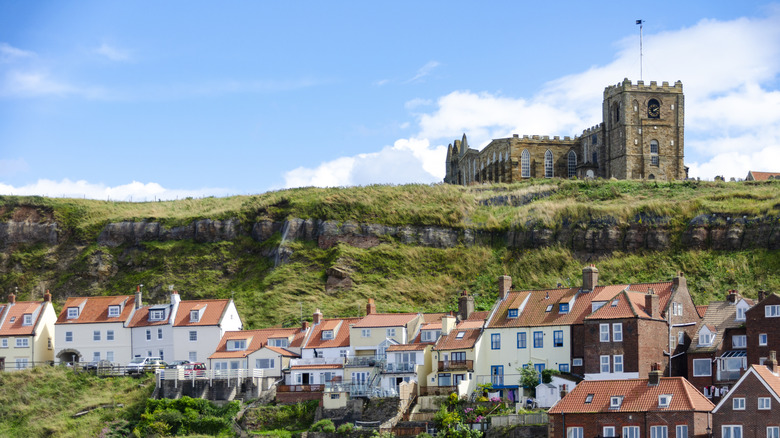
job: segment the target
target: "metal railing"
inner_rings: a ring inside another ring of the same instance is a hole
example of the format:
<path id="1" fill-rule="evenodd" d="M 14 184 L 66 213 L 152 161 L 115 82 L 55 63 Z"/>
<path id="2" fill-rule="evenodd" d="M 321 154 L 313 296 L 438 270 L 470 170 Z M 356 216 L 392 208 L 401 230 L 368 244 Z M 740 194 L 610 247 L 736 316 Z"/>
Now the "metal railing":
<path id="1" fill-rule="evenodd" d="M 428 386 L 424 387 L 420 387 L 420 396 L 447 396 L 452 393 L 458 393 L 457 386 Z"/>
<path id="2" fill-rule="evenodd" d="M 319 357 L 317 358 L 310 358 L 290 359 L 290 366 L 299 366 L 322 365 L 328 365 L 335 364 L 342 365 L 346 362 L 344 357 L 339 357 L 323 358 Z"/>
<path id="3" fill-rule="evenodd" d="M 489 383 L 495 386 L 520 386 L 521 376 L 520 374 L 505 374 L 503 375 L 477 375 L 477 384 L 485 384 Z"/>
<path id="4" fill-rule="evenodd" d="M 549 419 L 548 414 L 544 412 L 537 412 L 539 413 L 523 414 L 514 414 L 495 416 L 490 416 L 491 425 L 494 427 L 520 425 L 528 425 L 549 424 Z"/>
<path id="5" fill-rule="evenodd" d="M 449 360 L 445 361 L 438 361 L 438 371 L 468 370 L 473 372 L 473 360 Z"/>
<path id="6" fill-rule="evenodd" d="M 405 363 L 386 363 L 383 369 L 383 372 L 388 373 L 412 373 L 416 372 L 417 364 L 413 363 Z"/>
<path id="7" fill-rule="evenodd" d="M 277 385 L 277 392 L 323 392 L 326 385 L 319 384 L 317 385 Z"/>
<path id="8" fill-rule="evenodd" d="M 348 356 L 345 362 L 345 366 L 356 367 L 368 367 L 381 366 L 385 363 L 386 359 L 384 356 Z"/>

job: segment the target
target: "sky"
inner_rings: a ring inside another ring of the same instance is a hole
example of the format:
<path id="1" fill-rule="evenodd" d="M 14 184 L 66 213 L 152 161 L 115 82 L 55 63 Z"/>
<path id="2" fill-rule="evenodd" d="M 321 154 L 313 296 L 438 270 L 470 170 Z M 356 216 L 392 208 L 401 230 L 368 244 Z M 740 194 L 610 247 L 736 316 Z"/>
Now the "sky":
<path id="1" fill-rule="evenodd" d="M 626 2 L 588 1 L 531 2 L 527 1 L 290 1 L 34 1 L 0 0 L 0 194 L 52 196 L 134 201 L 256 194 L 286 188 L 442 182 L 447 145 L 467 134 L 470 146 L 481 149 L 493 139 L 521 135 L 576 135 L 600 122 L 603 90 L 624 80 L 683 82 L 685 97 L 685 162 L 693 178 L 712 179 L 717 175 L 744 179 L 749 170 L 780 171 L 780 3 L 747 0 Z M 639 19 L 643 20 L 641 65 Z"/>

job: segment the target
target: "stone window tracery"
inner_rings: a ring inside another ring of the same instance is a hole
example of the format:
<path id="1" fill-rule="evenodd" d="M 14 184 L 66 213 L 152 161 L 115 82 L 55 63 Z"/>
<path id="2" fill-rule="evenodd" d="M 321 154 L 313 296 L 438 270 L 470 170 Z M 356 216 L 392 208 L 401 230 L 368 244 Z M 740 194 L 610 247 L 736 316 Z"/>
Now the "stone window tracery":
<path id="1" fill-rule="evenodd" d="M 552 178 L 554 174 L 553 169 L 553 155 L 551 151 L 547 150 L 545 153 L 545 178 Z"/>

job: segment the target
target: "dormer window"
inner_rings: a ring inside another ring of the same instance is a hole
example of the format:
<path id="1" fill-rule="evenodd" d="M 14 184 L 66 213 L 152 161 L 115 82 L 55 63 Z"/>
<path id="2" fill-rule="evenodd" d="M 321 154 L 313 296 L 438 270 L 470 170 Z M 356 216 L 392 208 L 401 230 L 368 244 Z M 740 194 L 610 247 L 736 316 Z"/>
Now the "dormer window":
<path id="1" fill-rule="evenodd" d="M 737 308 L 736 316 L 736 320 L 739 321 L 743 321 L 746 319 L 745 310 L 744 308 Z"/>
<path id="2" fill-rule="evenodd" d="M 108 307 L 108 317 L 118 317 L 120 314 L 120 306 L 118 305 L 112 305 Z"/>
<path id="3" fill-rule="evenodd" d="M 618 409 L 621 407 L 623 398 L 622 396 L 611 396 L 610 399 L 610 409 Z"/>
<path id="4" fill-rule="evenodd" d="M 659 395 L 659 408 L 665 408 L 669 407 L 672 398 L 672 394 L 661 394 L 663 395 Z"/>
<path id="5" fill-rule="evenodd" d="M 329 340 L 333 339 L 334 335 L 334 334 L 333 330 L 323 330 L 322 333 L 322 339 L 325 340 Z"/>
<path id="6" fill-rule="evenodd" d="M 464 338 L 466 332 L 464 331 L 459 331 L 456 336 L 456 339 L 463 339 L 463 336 Z"/>
<path id="7" fill-rule="evenodd" d="M 231 340 L 228 340 L 227 345 L 227 350 L 230 351 L 236 351 L 245 350 L 247 345 L 247 340 L 245 339 L 235 339 Z"/>
<path id="8" fill-rule="evenodd" d="M 289 340 L 285 338 L 280 338 L 282 339 L 276 338 L 278 339 L 269 339 L 268 344 L 268 345 L 276 347 L 280 347 L 285 348 L 289 346 Z"/>
<path id="9" fill-rule="evenodd" d="M 437 330 L 424 330 L 423 329 L 421 338 L 422 342 L 433 342 L 437 340 L 441 333 L 441 331 Z"/>
<path id="10" fill-rule="evenodd" d="M 24 314 L 23 316 L 23 320 L 22 325 L 27 326 L 32 325 L 32 314 Z"/>
<path id="11" fill-rule="evenodd" d="M 507 317 L 510 318 L 517 318 L 518 316 L 518 309 L 510 309 L 509 308 Z"/>
<path id="12" fill-rule="evenodd" d="M 190 313 L 190 322 L 199 322 L 200 318 L 200 312 L 197 310 L 191 310 Z"/>
<path id="13" fill-rule="evenodd" d="M 152 321 L 159 321 L 164 319 L 165 315 L 165 311 L 162 309 L 153 309 L 149 311 L 149 320 Z"/>
<path id="14" fill-rule="evenodd" d="M 706 346 L 707 346 L 711 345 L 712 341 L 712 337 L 710 333 L 706 333 L 702 332 L 699 336 L 699 345 Z"/>
<path id="15" fill-rule="evenodd" d="M 562 303 L 560 304 L 559 305 L 559 313 L 568 313 L 569 311 L 569 304 L 567 303 Z"/>
<path id="16" fill-rule="evenodd" d="M 78 318 L 79 314 L 79 308 L 77 307 L 69 307 L 67 310 L 67 319 L 73 319 Z"/>
<path id="17" fill-rule="evenodd" d="M 593 399 L 594 395 L 595 394 L 591 393 L 586 396 L 585 403 L 591 403 Z"/>

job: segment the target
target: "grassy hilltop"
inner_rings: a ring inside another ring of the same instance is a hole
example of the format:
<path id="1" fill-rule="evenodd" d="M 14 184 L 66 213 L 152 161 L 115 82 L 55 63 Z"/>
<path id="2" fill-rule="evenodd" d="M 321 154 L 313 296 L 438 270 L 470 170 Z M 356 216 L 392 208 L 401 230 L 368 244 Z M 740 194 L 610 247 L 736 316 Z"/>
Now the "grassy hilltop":
<path id="1" fill-rule="evenodd" d="M 18 286 L 20 299 L 39 298 L 43 288 L 49 288 L 59 304 L 68 296 L 130 294 L 143 283 L 146 302 L 165 300 L 169 283 L 186 299 L 234 296 L 247 328 L 294 322 L 320 308 L 327 317 L 356 315 L 364 311 L 366 298 L 376 298 L 379 311 L 435 311 L 455 309 L 455 296 L 464 289 L 476 294 L 478 307 L 488 309 L 496 295 L 496 276 L 511 274 L 516 289 L 554 287 L 557 283 L 578 285 L 583 264 L 595 262 L 600 271 L 600 284 L 667 280 L 682 270 L 698 304 L 723 295 L 727 289 L 738 289 L 750 296 L 760 289 L 780 291 L 780 256 L 777 250 L 749 249 L 736 251 L 690 250 L 679 238 L 693 219 L 702 215 L 754 218 L 780 222 L 780 181 L 759 183 L 599 181 L 538 180 L 519 184 L 463 187 L 446 185 L 375 186 L 327 189 L 307 188 L 277 191 L 251 196 L 137 203 L 33 197 L 0 197 L 0 223 L 12 221 L 56 222 L 61 230 L 59 244 L 6 245 L 0 254 L 0 289 L 4 294 Z M 605 222 L 627 227 L 654 218 L 663 218 L 673 237 L 669 250 L 585 254 L 557 244 L 536 249 L 511 249 L 500 243 L 445 248 L 405 245 L 389 237 L 367 250 L 341 243 L 323 250 L 315 241 L 300 240 L 284 243 L 293 252 L 288 262 L 275 267 L 270 253 L 283 240 L 279 232 L 260 244 L 249 236 L 254 223 L 265 220 L 280 222 L 291 218 L 314 219 L 394 226 L 427 226 L 486 233 L 544 227 L 553 230 Z M 199 244 L 190 240 L 150 241 L 115 247 L 98 246 L 96 239 L 107 223 L 126 221 L 154 221 L 166 227 L 184 226 L 197 219 L 239 219 L 243 234 L 233 240 Z M 325 290 L 329 267 L 348 273 L 354 285 L 349 289 Z M 108 273 L 96 280 L 92 273 L 106 267 Z"/>

